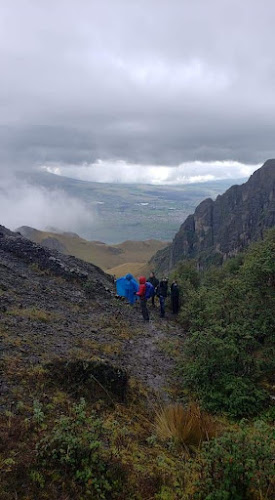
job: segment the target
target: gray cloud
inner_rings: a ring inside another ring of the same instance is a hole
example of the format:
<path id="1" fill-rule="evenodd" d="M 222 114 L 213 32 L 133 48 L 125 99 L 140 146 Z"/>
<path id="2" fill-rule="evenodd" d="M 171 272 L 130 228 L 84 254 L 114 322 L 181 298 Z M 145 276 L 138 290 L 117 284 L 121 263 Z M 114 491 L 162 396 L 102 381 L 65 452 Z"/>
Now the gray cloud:
<path id="1" fill-rule="evenodd" d="M 156 165 L 172 165 L 199 160 L 204 162 L 234 160 L 250 164 L 256 164 L 274 155 L 275 117 L 274 23 L 275 5 L 272 0 L 229 0 L 170 0 L 141 0 L 137 2 L 105 0 L 63 0 L 57 1 L 14 0 L 0 4 L 0 51 L 1 73 L 0 96 L 0 170 L 24 168 L 55 162 L 76 165 L 84 163 L 93 164 L 99 159 L 105 161 L 122 160 L 132 163 Z"/>

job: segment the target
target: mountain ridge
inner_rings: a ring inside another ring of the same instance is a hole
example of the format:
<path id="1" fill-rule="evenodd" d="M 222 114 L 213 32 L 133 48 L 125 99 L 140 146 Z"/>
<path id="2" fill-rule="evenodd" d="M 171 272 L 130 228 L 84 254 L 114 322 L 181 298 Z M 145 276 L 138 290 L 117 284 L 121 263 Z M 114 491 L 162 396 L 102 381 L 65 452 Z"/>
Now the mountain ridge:
<path id="1" fill-rule="evenodd" d="M 252 174 L 245 184 L 231 186 L 223 195 L 218 195 L 216 199 L 207 198 L 200 203 L 193 214 L 187 217 L 176 234 L 171 245 L 156 253 L 150 261 L 150 265 L 163 272 L 171 271 L 180 260 L 197 258 L 199 267 L 204 267 L 213 263 L 218 264 L 246 248 L 251 242 L 263 237 L 264 230 L 275 226 L 275 159 L 270 159 L 265 162 L 263 166 Z"/>

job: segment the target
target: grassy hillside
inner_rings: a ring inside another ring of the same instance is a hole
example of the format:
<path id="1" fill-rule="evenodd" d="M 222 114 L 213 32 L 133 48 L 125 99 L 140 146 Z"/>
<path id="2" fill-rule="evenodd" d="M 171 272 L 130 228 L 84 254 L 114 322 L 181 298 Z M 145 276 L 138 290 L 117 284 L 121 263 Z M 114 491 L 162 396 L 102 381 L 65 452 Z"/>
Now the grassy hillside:
<path id="1" fill-rule="evenodd" d="M 67 254 L 72 255 L 90 263 L 97 265 L 110 274 L 122 275 L 128 272 L 138 275 L 143 270 L 145 265 L 156 252 L 166 246 L 167 242 L 154 240 L 140 241 L 128 241 L 115 245 L 108 245 L 104 243 L 95 241 L 88 241 L 75 234 L 67 233 L 62 234 L 50 232 L 45 232 L 26 227 L 23 227 L 18 230 L 25 236 L 37 243 L 57 249 Z"/>

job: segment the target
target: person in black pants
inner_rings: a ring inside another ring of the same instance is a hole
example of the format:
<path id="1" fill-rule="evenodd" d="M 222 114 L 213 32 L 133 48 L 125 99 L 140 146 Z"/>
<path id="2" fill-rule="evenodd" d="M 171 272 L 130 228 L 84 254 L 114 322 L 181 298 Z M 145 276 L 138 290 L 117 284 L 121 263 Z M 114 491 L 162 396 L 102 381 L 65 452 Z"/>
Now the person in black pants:
<path id="1" fill-rule="evenodd" d="M 176 280 L 174 280 L 171 286 L 171 300 L 172 310 L 174 314 L 178 314 L 179 308 L 179 289 L 178 284 Z"/>
<path id="2" fill-rule="evenodd" d="M 136 294 L 140 299 L 141 310 L 144 321 L 149 321 L 149 315 L 147 307 L 146 290 L 146 278 L 143 276 L 139 278 L 139 289 L 137 293 Z"/>
<path id="3" fill-rule="evenodd" d="M 159 280 L 156 277 L 154 272 L 152 271 L 147 281 L 151 283 L 153 285 L 154 289 L 154 295 L 152 297 L 152 306 L 155 307 L 155 300 L 156 290 L 159 284 Z"/>
<path id="4" fill-rule="evenodd" d="M 160 282 L 157 288 L 157 296 L 159 297 L 160 305 L 160 315 L 162 318 L 165 317 L 165 300 L 168 294 L 168 280 L 167 278 L 163 278 Z"/>

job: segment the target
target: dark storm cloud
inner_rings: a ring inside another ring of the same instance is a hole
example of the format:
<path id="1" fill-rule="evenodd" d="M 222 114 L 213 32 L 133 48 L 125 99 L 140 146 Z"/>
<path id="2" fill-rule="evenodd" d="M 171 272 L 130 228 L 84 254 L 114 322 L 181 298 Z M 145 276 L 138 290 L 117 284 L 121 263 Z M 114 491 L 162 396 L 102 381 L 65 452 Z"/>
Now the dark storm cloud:
<path id="1" fill-rule="evenodd" d="M 275 104 L 274 27 L 275 3 L 271 0 L 198 0 L 190 1 L 142 0 L 134 2 L 119 0 L 58 0 L 13 0 L 9 2 L 0 0 L 0 50 L 1 72 L 0 94 L 1 170 L 51 163 L 80 164 L 84 162 L 93 164 L 98 160 L 123 160 L 129 163 L 171 165 L 193 161 L 237 160 L 243 163 L 258 163 L 275 154 Z"/>

